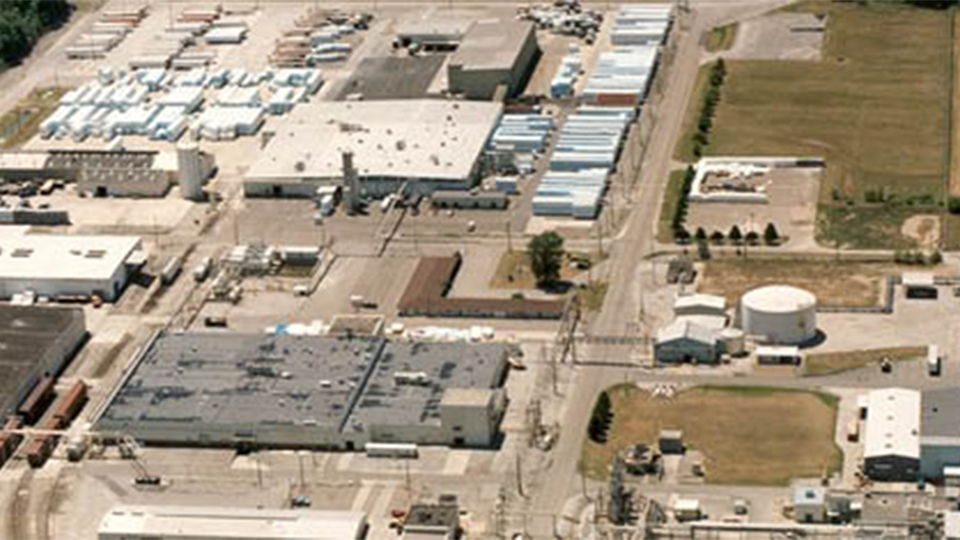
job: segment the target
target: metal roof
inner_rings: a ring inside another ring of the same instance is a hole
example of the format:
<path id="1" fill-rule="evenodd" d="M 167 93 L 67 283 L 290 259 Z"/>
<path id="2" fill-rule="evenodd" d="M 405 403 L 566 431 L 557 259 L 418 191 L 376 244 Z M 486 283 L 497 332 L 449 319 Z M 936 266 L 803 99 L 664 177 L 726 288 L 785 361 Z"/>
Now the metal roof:
<path id="1" fill-rule="evenodd" d="M 869 392 L 865 430 L 865 441 L 864 458 L 869 458 L 885 456 L 898 456 L 916 459 L 920 458 L 920 443 L 919 436 L 921 405 L 921 396 L 920 392 L 903 388 L 888 388 Z"/>
<path id="2" fill-rule="evenodd" d="M 28 234 L 29 227 L 8 226 L 0 228 L 0 279 L 22 279 L 103 280 L 110 279 L 121 265 L 141 246 L 140 238 L 128 236 L 96 236 Z"/>
<path id="3" fill-rule="evenodd" d="M 716 310 L 721 312 L 725 310 L 727 306 L 725 297 L 716 295 L 704 294 L 689 294 L 691 295 L 678 296 L 674 304 L 674 310 L 688 309 L 693 308 L 704 308 Z"/>
<path id="4" fill-rule="evenodd" d="M 255 508 L 235 508 L 178 506 L 115 505 L 101 520 L 99 534 L 101 539 L 155 537 L 169 539 L 220 539 L 224 538 L 268 540 L 280 539 L 289 540 L 303 539 L 320 540 L 353 540 L 361 537 L 367 521 L 365 513 L 359 512 L 321 511 L 311 510 L 278 510 Z"/>
<path id="5" fill-rule="evenodd" d="M 685 319 L 678 319 L 671 324 L 660 330 L 657 335 L 657 342 L 660 343 L 683 339 L 690 340 L 711 346 L 716 345 L 717 339 L 717 333 L 709 328 Z"/>

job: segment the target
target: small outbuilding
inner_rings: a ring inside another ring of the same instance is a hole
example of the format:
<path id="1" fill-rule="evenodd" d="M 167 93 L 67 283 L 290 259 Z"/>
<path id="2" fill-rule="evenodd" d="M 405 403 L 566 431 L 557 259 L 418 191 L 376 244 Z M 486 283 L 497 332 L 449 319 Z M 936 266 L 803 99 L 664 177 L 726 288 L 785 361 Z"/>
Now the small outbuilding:
<path id="1" fill-rule="evenodd" d="M 705 294 L 692 294 L 677 297 L 674 304 L 674 315 L 678 317 L 685 316 L 695 316 L 699 315 L 710 316 L 725 316 L 727 307 L 726 299 L 722 296 Z"/>
<path id="2" fill-rule="evenodd" d="M 800 523 L 821 523 L 826 521 L 827 517 L 827 489 L 820 486 L 802 486 L 795 488 L 793 496 L 793 507 L 795 520 Z"/>
<path id="3" fill-rule="evenodd" d="M 911 299 L 936 299 L 938 296 L 938 291 L 935 282 L 934 274 L 926 272 L 911 272 L 902 274 L 901 281 L 905 291 L 906 298 Z"/>
<path id="4" fill-rule="evenodd" d="M 689 362 L 715 364 L 720 360 L 719 340 L 716 332 L 708 328 L 687 320 L 680 319 L 659 331 L 654 348 L 656 361 L 663 363 L 678 363 Z"/>
<path id="5" fill-rule="evenodd" d="M 800 365 L 802 361 L 802 355 L 798 346 L 759 346 L 756 352 L 757 363 L 763 365 Z"/>
<path id="6" fill-rule="evenodd" d="M 661 430 L 659 436 L 659 446 L 661 454 L 683 454 L 685 450 L 683 439 L 683 435 L 681 430 Z"/>

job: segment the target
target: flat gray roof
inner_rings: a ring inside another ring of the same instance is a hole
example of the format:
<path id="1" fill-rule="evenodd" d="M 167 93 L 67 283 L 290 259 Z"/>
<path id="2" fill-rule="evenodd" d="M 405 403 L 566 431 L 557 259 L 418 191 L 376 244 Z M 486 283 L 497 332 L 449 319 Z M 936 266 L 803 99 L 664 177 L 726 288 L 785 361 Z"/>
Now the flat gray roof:
<path id="1" fill-rule="evenodd" d="M 359 434 L 370 424 L 415 424 L 439 421 L 439 407 L 446 388 L 496 388 L 501 385 L 510 344 L 389 342 L 381 338 L 208 333 L 162 333 L 144 354 L 135 371 L 113 399 L 100 420 L 106 430 L 119 423 L 139 423 L 156 421 L 204 424 L 259 425 L 318 425 Z M 424 379 L 411 385 L 410 376 L 423 374 Z"/>
<path id="2" fill-rule="evenodd" d="M 132 376 L 117 395 L 101 419 L 108 422 L 131 421 L 172 420 L 213 424 L 314 424 L 339 429 L 347 419 L 351 405 L 362 390 L 367 373 L 383 344 L 383 339 L 341 338 L 281 335 L 202 333 L 165 334 L 154 342 Z"/>
<path id="3" fill-rule="evenodd" d="M 924 391 L 922 395 L 922 409 L 920 425 L 921 437 L 960 438 L 960 424 L 957 420 L 960 416 L 960 388 L 955 387 Z"/>
<path id="4" fill-rule="evenodd" d="M 440 422 L 440 405 L 445 390 L 455 388 L 496 388 L 501 385 L 510 346 L 503 344 L 425 343 L 421 342 L 388 342 L 381 358 L 350 421 L 350 429 L 361 430 L 368 424 L 399 425 Z M 398 384 L 396 373 L 426 374 L 425 384 Z"/>
<path id="5" fill-rule="evenodd" d="M 464 36 L 459 46 L 450 61 L 451 65 L 462 65 L 464 70 L 483 69 L 502 69 L 509 70 L 513 68 L 529 36 L 533 31 L 533 26 L 531 22 L 505 19 L 495 19 L 478 21 L 471 26 Z"/>

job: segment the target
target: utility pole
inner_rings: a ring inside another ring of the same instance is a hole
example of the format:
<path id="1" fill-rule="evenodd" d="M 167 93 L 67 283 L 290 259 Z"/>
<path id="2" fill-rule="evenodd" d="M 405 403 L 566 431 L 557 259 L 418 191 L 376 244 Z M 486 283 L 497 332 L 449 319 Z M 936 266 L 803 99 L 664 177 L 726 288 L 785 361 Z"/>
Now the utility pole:
<path id="1" fill-rule="evenodd" d="M 516 455 L 516 479 L 518 494 L 522 497 L 526 497 L 524 490 L 522 472 L 521 456 L 518 452 Z"/>
<path id="2" fill-rule="evenodd" d="M 512 221 L 509 217 L 506 223 L 506 227 L 507 245 L 508 253 L 513 253 L 512 244 L 512 238 L 511 231 L 512 225 Z"/>

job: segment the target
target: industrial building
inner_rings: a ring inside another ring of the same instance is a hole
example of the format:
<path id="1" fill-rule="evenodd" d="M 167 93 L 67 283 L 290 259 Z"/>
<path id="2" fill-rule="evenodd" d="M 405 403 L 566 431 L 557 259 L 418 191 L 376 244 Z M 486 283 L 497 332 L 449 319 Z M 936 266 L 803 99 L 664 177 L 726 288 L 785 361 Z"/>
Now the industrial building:
<path id="1" fill-rule="evenodd" d="M 455 191 L 444 191 L 436 192 L 431 198 L 431 205 L 436 208 L 471 209 L 503 210 L 508 206 L 508 199 L 505 193 L 492 191 L 490 192 L 478 192 L 471 190 L 457 190 Z"/>
<path id="2" fill-rule="evenodd" d="M 453 317 L 494 318 L 511 319 L 558 319 L 562 317 L 565 305 L 564 300 L 553 300 L 505 298 L 453 297 L 447 296 L 462 264 L 462 256 L 458 253 L 448 257 L 427 257 L 421 258 L 398 304 L 398 308 L 400 316 Z"/>
<path id="3" fill-rule="evenodd" d="M 900 388 L 890 388 L 871 391 L 867 401 L 867 415 L 865 427 L 864 470 L 867 477 L 880 481 L 909 482 L 916 481 L 920 473 L 920 429 L 921 395 L 918 391 Z"/>
<path id="4" fill-rule="evenodd" d="M 53 178 L 76 183 L 78 193 L 98 197 L 164 197 L 173 185 L 181 181 L 183 164 L 176 152 L 120 150 L 51 150 L 47 151 L 21 151 L 0 153 L 0 177 L 17 181 L 40 181 Z M 215 167 L 213 156 L 196 149 L 197 173 L 205 180 L 213 171 Z"/>
<path id="5" fill-rule="evenodd" d="M 521 92 L 539 54 L 539 49 L 533 24 L 525 21 L 509 20 L 482 20 L 472 24 L 463 37 L 456 51 L 449 60 L 447 68 L 448 88 L 451 93 L 462 95 L 469 99 L 490 100 L 498 94 L 498 88 L 502 87 L 502 97 L 512 97 Z"/>
<path id="6" fill-rule="evenodd" d="M 784 345 L 801 345 L 809 342 L 817 336 L 816 315 L 817 300 L 814 295 L 802 289 L 790 286 L 775 285 L 758 288 L 750 291 L 741 298 L 740 307 L 740 324 L 746 334 L 766 343 Z"/>
<path id="7" fill-rule="evenodd" d="M 690 294 L 688 295 L 678 296 L 674 303 L 674 315 L 678 317 L 687 316 L 708 316 L 725 317 L 727 308 L 726 299 L 721 296 L 706 294 Z"/>
<path id="8" fill-rule="evenodd" d="M 2 358 L 0 365 L 0 414 L 6 415 L 14 411 L 44 375 L 56 375 L 61 373 L 83 343 L 87 335 L 83 310 L 76 308 L 21 306 L 0 304 L 0 350 Z"/>
<path id="9" fill-rule="evenodd" d="M 922 408 L 920 422 L 920 456 L 922 477 L 929 480 L 939 480 L 945 478 L 945 469 L 960 466 L 960 408 L 960 389 L 953 387 L 930 390 L 922 392 Z"/>
<path id="10" fill-rule="evenodd" d="M 291 509 L 238 508 L 183 506 L 114 505 L 100 521 L 98 540 L 309 540 L 362 540 L 366 537 L 368 526 L 366 515 L 361 512 L 346 512 Z"/>
<path id="11" fill-rule="evenodd" d="M 32 293 L 38 296 L 56 299 L 62 296 L 80 296 L 89 297 L 96 295 L 108 302 L 116 301 L 124 289 L 132 272 L 145 262 L 140 238 L 125 236 L 96 236 L 29 234 L 27 226 L 9 226 L 0 228 L 0 298 L 8 298 L 21 293 Z"/>
<path id="12" fill-rule="evenodd" d="M 136 360 L 136 367 L 117 391 L 96 425 L 102 431 L 121 431 L 149 444 L 241 447 L 324 448 L 350 450 L 362 449 L 367 442 L 386 442 L 487 447 L 497 442 L 499 424 L 507 404 L 503 386 L 510 347 L 499 344 L 389 342 L 380 338 L 242 334 L 192 333 L 157 335 Z"/>
<path id="13" fill-rule="evenodd" d="M 354 163 L 361 193 L 374 198 L 397 192 L 405 184 L 406 193 L 428 195 L 437 189 L 462 189 L 472 187 L 479 179 L 482 157 L 490 135 L 500 118 L 502 106 L 496 103 L 429 100 L 404 101 L 317 102 L 299 107 L 291 114 L 245 177 L 244 192 L 247 197 L 313 197 L 320 186 L 345 184 L 343 154 L 349 152 L 355 156 Z M 315 141 L 326 141 L 318 146 Z"/>
<path id="14" fill-rule="evenodd" d="M 722 347 L 716 331 L 681 317 L 658 332 L 654 350 L 656 361 L 663 363 L 677 363 L 692 362 L 700 364 L 715 364 L 719 362 L 722 351 Z"/>
<path id="15" fill-rule="evenodd" d="M 827 519 L 827 488 L 820 486 L 799 486 L 794 489 L 792 505 L 795 520 L 800 523 L 824 523 Z"/>

